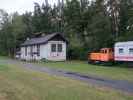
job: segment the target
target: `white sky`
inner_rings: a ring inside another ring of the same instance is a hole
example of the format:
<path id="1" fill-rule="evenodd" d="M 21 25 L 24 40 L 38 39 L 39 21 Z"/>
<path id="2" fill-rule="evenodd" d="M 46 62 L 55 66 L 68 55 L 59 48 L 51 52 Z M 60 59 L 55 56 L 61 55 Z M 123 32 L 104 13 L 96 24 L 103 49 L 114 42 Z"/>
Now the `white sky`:
<path id="1" fill-rule="evenodd" d="M 46 0 L 0 0 L 0 9 L 4 9 L 6 12 L 11 13 L 16 12 L 16 11 L 20 13 L 21 14 L 25 12 L 26 11 L 33 11 L 34 7 L 34 2 L 36 2 L 40 4 L 41 4 Z M 53 4 L 58 0 L 48 0 L 49 2 L 49 3 Z"/>

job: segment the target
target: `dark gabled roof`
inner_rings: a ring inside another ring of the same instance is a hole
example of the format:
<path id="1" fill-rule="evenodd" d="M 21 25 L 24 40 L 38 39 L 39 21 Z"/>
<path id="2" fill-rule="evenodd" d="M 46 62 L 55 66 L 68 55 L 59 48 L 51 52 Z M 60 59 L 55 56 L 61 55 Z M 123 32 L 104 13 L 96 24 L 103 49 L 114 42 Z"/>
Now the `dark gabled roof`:
<path id="1" fill-rule="evenodd" d="M 63 40 L 67 42 L 67 40 L 59 33 L 52 33 L 54 34 L 50 34 L 42 37 L 36 38 L 32 38 L 28 40 L 27 40 L 22 44 L 21 45 L 21 46 L 25 46 L 39 44 L 44 44 L 48 42 L 49 40 L 58 35 L 60 35 L 61 36 Z"/>

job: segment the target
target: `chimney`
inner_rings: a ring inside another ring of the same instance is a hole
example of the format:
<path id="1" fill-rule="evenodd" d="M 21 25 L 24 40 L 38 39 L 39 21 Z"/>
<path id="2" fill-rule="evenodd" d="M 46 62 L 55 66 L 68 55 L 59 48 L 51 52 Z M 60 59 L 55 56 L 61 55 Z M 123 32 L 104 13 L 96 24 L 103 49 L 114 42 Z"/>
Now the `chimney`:
<path id="1" fill-rule="evenodd" d="M 43 37 L 47 35 L 45 34 L 44 32 L 41 36 Z"/>
<path id="2" fill-rule="evenodd" d="M 29 36 L 26 40 L 30 40 Z"/>

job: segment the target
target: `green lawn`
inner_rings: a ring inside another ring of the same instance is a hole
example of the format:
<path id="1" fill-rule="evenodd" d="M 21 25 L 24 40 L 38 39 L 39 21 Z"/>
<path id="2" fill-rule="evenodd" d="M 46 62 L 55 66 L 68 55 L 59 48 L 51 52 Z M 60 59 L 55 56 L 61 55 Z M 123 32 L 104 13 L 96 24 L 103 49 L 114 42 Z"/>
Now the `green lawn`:
<path id="1" fill-rule="evenodd" d="M 44 73 L 32 71 L 27 70 L 22 68 L 17 65 L 8 65 L 3 63 L 3 64 L 0 65 L 0 100 L 133 100 L 133 96 L 131 94 L 123 93 L 122 92 L 107 88 L 103 88 L 96 86 L 95 87 L 91 85 L 67 78 L 61 77 L 51 76 Z"/>
<path id="2" fill-rule="evenodd" d="M 77 61 L 68 61 L 66 62 L 44 62 L 40 64 L 44 64 L 42 65 L 52 68 L 62 69 L 65 70 L 70 71 L 77 72 L 89 75 L 95 75 L 99 77 L 103 77 L 107 78 L 114 79 L 124 80 L 133 81 L 133 68 L 120 67 L 116 66 L 101 66 L 88 64 L 87 62 Z"/>

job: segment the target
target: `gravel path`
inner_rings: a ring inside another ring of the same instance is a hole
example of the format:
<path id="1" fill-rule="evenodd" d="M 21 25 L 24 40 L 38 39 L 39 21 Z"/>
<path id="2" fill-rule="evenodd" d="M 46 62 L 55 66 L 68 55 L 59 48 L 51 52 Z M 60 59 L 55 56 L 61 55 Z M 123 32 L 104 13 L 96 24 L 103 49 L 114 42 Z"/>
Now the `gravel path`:
<path id="1" fill-rule="evenodd" d="M 102 78 L 99 78 L 95 76 L 89 76 L 81 74 L 74 72 L 69 72 L 62 70 L 53 69 L 49 68 L 39 65 L 31 63 L 22 62 L 14 60 L 3 60 L 2 62 L 4 63 L 21 65 L 21 67 L 23 67 L 29 70 L 29 69 L 31 70 L 43 72 L 47 73 L 51 75 L 62 76 L 67 77 L 78 80 L 89 83 L 92 83 L 93 85 L 97 85 L 99 86 L 112 88 L 123 91 L 123 92 L 127 92 L 132 94 L 133 92 L 133 82 L 131 82 L 124 80 L 114 80 Z"/>

